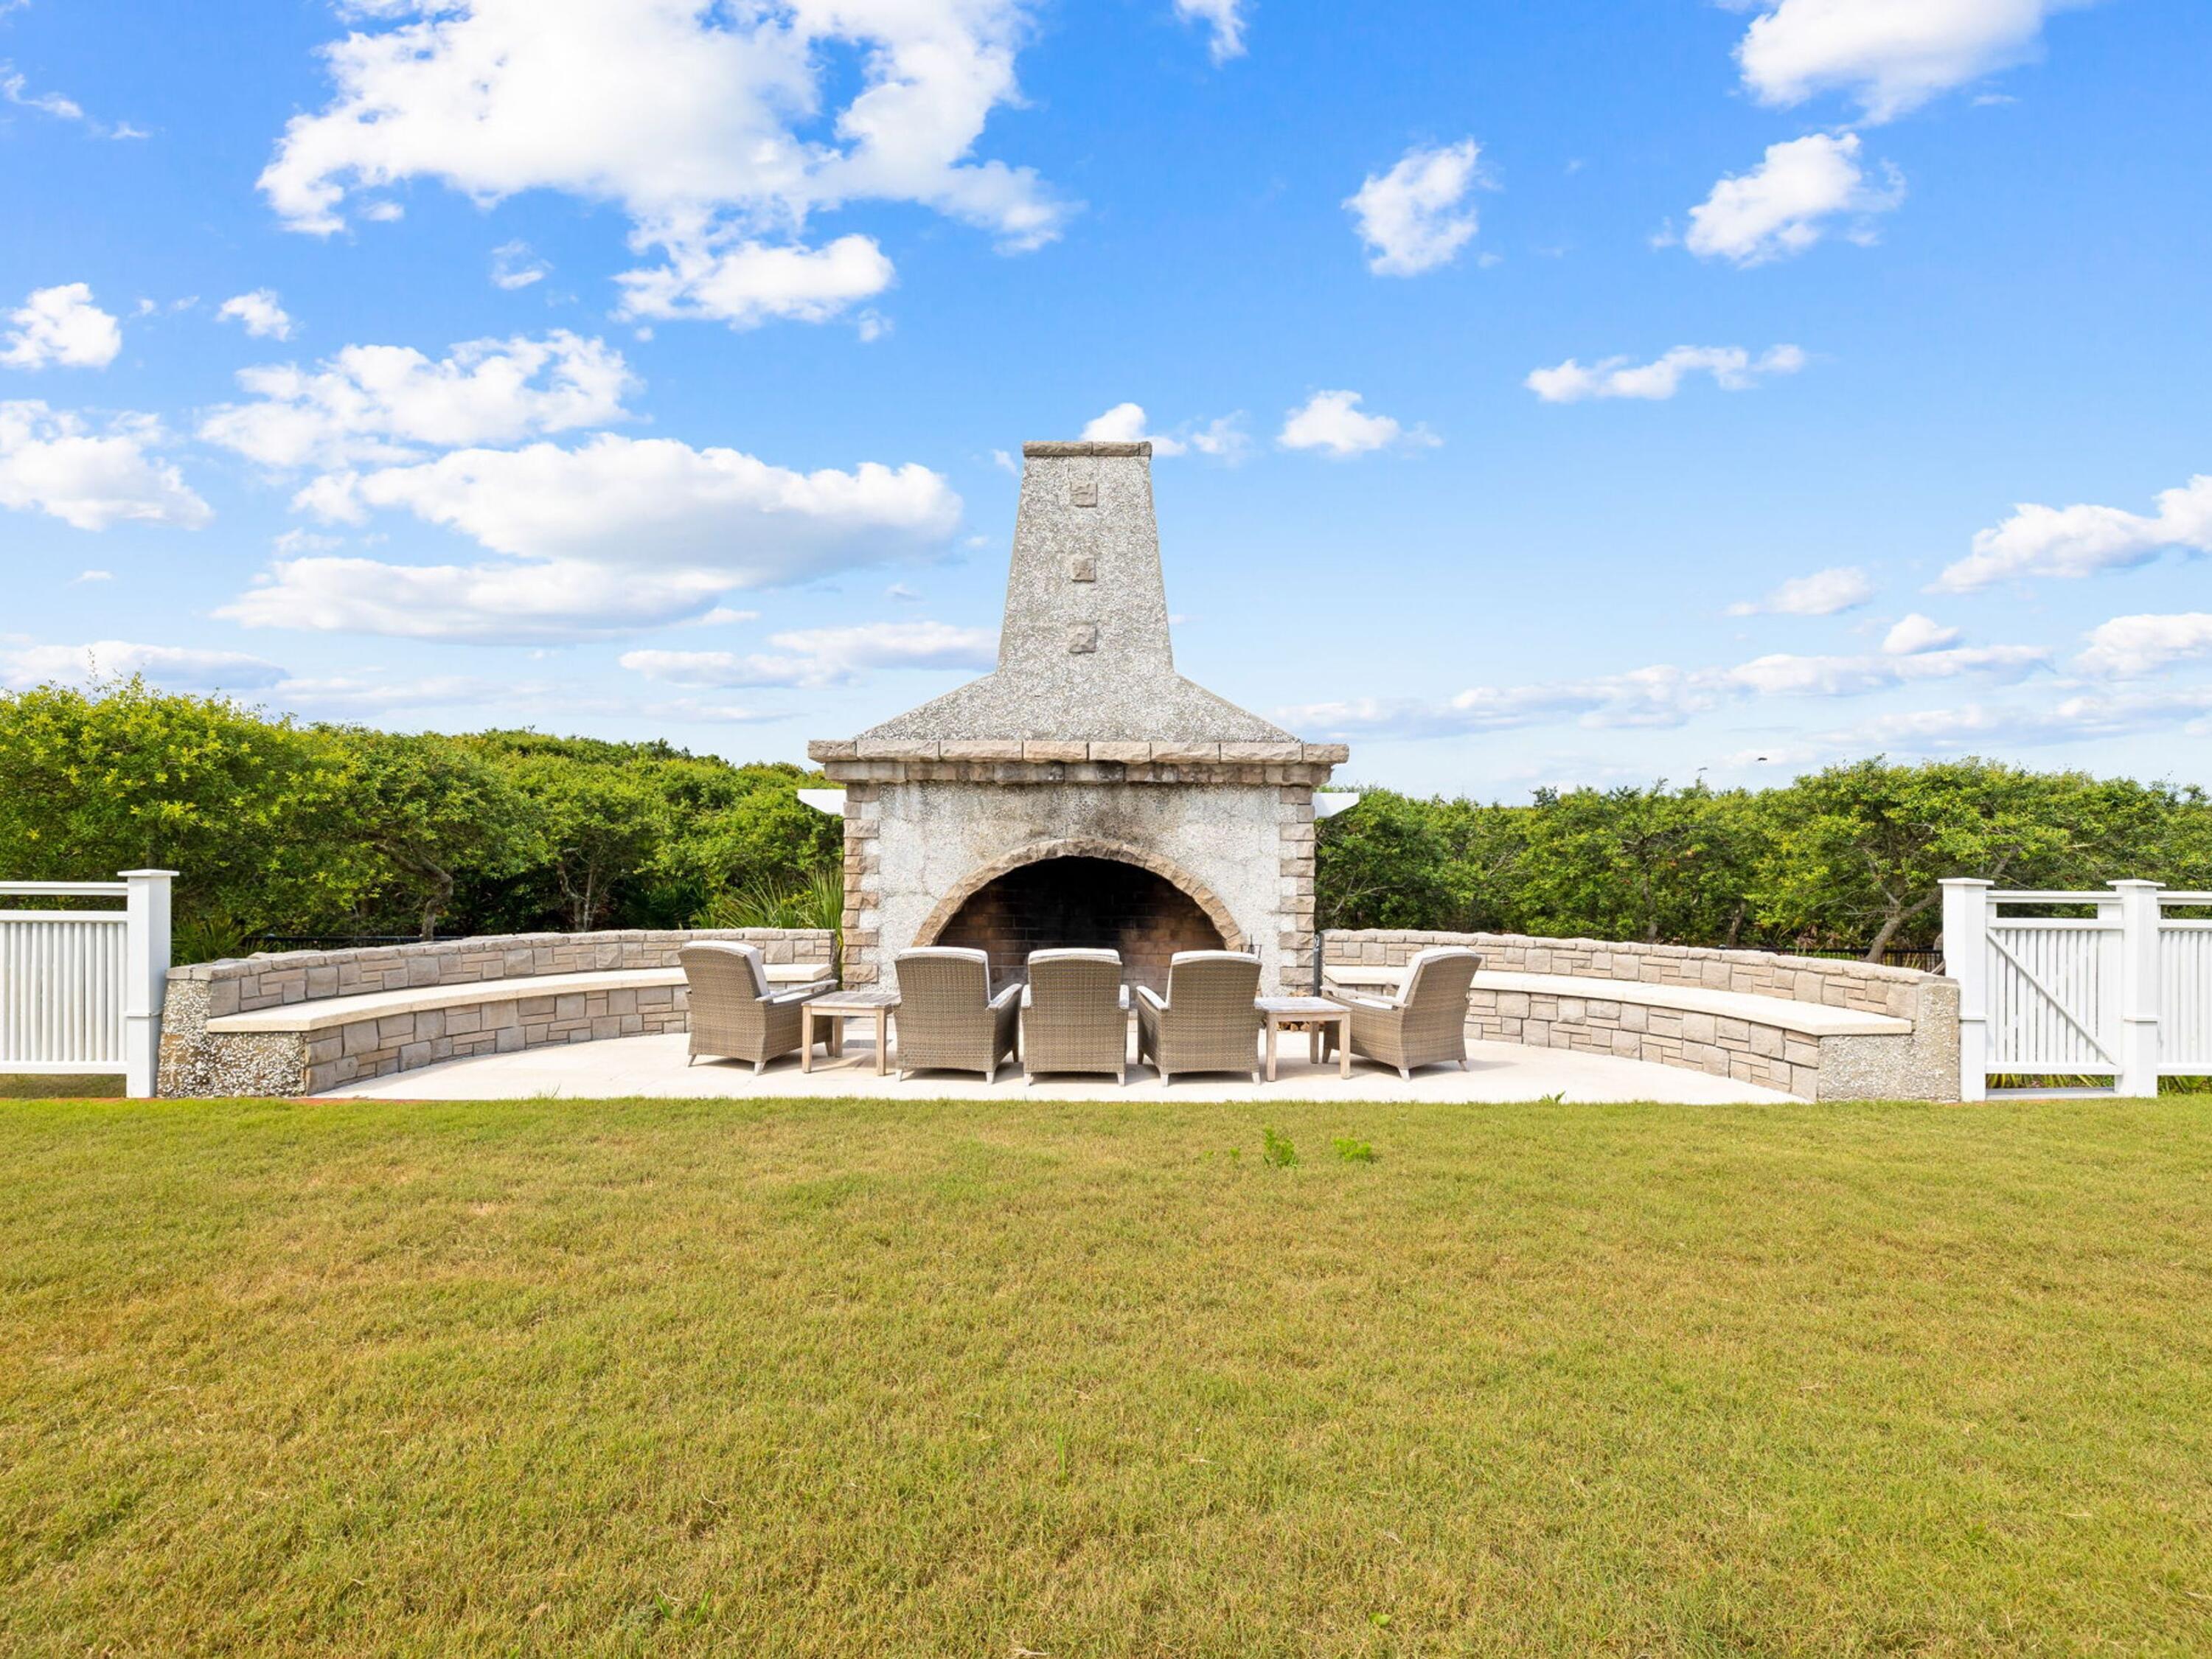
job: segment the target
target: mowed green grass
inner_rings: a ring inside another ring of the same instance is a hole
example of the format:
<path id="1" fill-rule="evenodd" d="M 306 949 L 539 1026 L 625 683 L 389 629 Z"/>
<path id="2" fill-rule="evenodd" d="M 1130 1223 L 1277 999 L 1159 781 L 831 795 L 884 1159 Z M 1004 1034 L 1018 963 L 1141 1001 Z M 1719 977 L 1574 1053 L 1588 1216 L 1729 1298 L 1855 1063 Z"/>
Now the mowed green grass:
<path id="1" fill-rule="evenodd" d="M 2203 1101 L 1972 1107 L 1478 1107 L 923 1101 L 25 1104 L 0 1108 L 0 1650 L 43 1653 L 653 1653 L 962 1655 L 2205 1653 L 2212 1645 L 2212 1112 Z M 1261 1164 L 1262 1118 L 1297 1145 L 1297 1168 Z M 1374 1163 L 1340 1162 L 1336 1135 L 1370 1141 Z"/>
<path id="2" fill-rule="evenodd" d="M 0 1100 L 112 1098 L 124 1096 L 125 1085 L 123 1076 L 113 1074 L 32 1074 L 0 1073 Z"/>

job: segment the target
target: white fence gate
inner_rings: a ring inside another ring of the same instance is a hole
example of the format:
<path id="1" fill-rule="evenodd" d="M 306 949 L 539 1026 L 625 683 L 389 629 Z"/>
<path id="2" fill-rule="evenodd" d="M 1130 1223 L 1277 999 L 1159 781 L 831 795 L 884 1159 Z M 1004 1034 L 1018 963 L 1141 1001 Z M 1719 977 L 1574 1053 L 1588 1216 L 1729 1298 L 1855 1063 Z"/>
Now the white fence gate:
<path id="1" fill-rule="evenodd" d="M 1990 1076 L 2053 1074 L 2110 1078 L 2118 1096 L 2154 1096 L 2160 1075 L 2212 1075 L 2212 893 L 2171 891 L 2148 881 L 2115 881 L 2108 891 L 1998 890 L 1986 880 L 1943 881 L 1945 970 L 1960 987 L 1961 1093 L 1966 1099 L 1984 1098 Z M 2021 909 L 2085 908 L 2091 915 L 2021 915 Z"/>
<path id="2" fill-rule="evenodd" d="M 0 897 L 120 899 L 122 908 L 0 909 L 0 1073 L 121 1074 L 132 1097 L 149 1097 L 155 1092 L 161 1017 L 170 955 L 170 885 L 174 872 L 148 870 L 122 872 L 123 880 L 110 883 L 0 882 Z"/>

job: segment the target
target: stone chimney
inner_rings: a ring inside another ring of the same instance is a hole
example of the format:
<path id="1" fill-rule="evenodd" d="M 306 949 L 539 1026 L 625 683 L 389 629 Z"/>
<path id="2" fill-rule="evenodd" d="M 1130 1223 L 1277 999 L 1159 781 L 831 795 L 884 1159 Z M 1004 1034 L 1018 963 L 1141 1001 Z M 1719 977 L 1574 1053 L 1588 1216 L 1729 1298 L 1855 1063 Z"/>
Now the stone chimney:
<path id="1" fill-rule="evenodd" d="M 1283 742 L 1290 733 L 1176 675 L 1151 483 L 1149 442 L 1027 442 L 996 672 L 860 734 L 864 739 L 1059 739 Z"/>

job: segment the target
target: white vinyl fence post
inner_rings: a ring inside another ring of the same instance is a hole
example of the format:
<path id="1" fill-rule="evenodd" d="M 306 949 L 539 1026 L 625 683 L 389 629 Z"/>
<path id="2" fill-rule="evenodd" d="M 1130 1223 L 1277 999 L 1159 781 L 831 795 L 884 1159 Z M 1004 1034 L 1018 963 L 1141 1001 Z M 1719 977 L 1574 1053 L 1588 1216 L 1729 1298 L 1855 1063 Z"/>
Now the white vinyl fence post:
<path id="1" fill-rule="evenodd" d="M 1991 881 L 1976 878 L 1951 878 L 1942 881 L 1945 974 L 1960 985 L 1960 1089 L 1963 1102 L 1986 1099 L 1988 1067 L 1988 923 Z"/>
<path id="2" fill-rule="evenodd" d="M 133 1098 L 150 1098 L 155 1092 L 161 1014 L 171 952 L 171 883 L 177 872 L 165 870 L 138 870 L 120 872 L 127 885 L 124 1023 L 127 1094 Z"/>
<path id="3" fill-rule="evenodd" d="M 2156 1097 L 2160 1066 L 2160 884 L 2145 880 L 2121 880 L 2109 884 L 2118 892 L 2122 928 L 2120 995 L 2120 1070 L 2116 1079 L 2116 1093 L 2122 1097 Z"/>

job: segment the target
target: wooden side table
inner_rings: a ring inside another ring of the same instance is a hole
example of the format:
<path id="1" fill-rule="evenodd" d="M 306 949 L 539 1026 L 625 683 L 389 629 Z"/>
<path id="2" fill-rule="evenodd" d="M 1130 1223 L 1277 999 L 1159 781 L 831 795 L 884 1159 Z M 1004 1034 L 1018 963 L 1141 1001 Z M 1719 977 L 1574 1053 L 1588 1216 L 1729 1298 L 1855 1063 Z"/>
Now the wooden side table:
<path id="1" fill-rule="evenodd" d="M 1258 998 L 1257 1006 L 1263 1014 L 1266 1030 L 1266 1078 L 1271 1083 L 1276 1079 L 1279 1034 L 1285 1030 L 1304 1030 L 1310 1037 L 1310 1055 L 1314 1064 L 1321 1063 L 1323 1030 L 1334 1024 L 1340 1058 L 1340 1078 L 1347 1079 L 1351 1076 L 1349 1036 L 1350 1009 L 1345 1004 L 1324 999 L 1310 997 Z"/>
<path id="2" fill-rule="evenodd" d="M 866 987 L 834 992 L 811 1000 L 805 1004 L 802 1024 L 802 1071 L 811 1073 L 814 1042 L 825 1040 L 832 1057 L 842 1053 L 842 1024 L 846 1018 L 864 1015 L 873 1016 L 875 1048 L 874 1073 L 880 1078 L 888 1073 L 889 1017 L 900 1005 L 900 996 L 895 990 Z M 817 1036 L 817 1019 L 825 1022 L 827 1029 Z"/>

